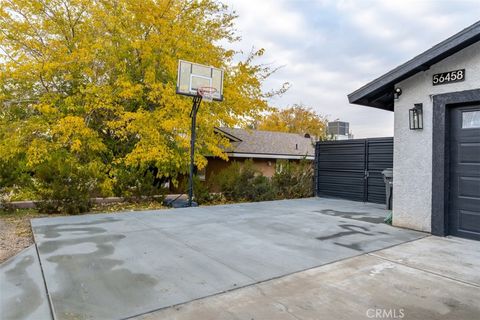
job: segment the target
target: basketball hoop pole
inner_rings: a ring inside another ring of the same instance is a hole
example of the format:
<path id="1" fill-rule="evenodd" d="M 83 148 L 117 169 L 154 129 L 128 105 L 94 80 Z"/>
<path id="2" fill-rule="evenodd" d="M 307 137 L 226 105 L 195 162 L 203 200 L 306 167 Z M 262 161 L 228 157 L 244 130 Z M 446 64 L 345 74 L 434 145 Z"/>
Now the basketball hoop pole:
<path id="1" fill-rule="evenodd" d="M 194 165 L 194 153 L 196 134 L 196 116 L 202 100 L 202 96 L 199 94 L 193 98 L 192 110 L 190 114 L 191 120 L 192 118 L 191 125 L 191 130 L 190 153 L 190 166 L 189 179 L 188 200 L 188 206 L 190 207 L 192 206 L 193 190 Z"/>
<path id="2" fill-rule="evenodd" d="M 224 70 L 206 65 L 190 62 L 183 60 L 179 60 L 177 75 L 176 94 L 193 97 L 193 103 L 190 115 L 192 120 L 191 125 L 190 160 L 188 194 L 188 201 L 187 206 L 191 207 L 193 203 L 194 183 L 194 164 L 196 132 L 196 116 L 202 100 L 206 102 L 219 101 L 223 101 Z"/>

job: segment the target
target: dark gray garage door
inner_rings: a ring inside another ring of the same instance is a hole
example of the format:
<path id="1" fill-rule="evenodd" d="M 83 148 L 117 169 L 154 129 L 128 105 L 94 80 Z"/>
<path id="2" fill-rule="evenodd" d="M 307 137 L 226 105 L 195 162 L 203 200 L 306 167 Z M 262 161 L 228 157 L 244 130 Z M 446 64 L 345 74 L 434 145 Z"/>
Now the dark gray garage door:
<path id="1" fill-rule="evenodd" d="M 393 138 L 373 138 L 371 139 L 360 139 L 333 141 L 324 141 L 316 143 L 316 166 L 315 164 L 316 192 L 316 196 L 326 196 L 335 197 L 358 201 L 381 203 L 385 203 L 385 189 L 383 179 L 381 172 L 386 168 L 393 168 Z"/>
<path id="2" fill-rule="evenodd" d="M 450 183 L 449 206 L 449 233 L 453 235 L 480 240 L 480 106 L 470 106 L 451 109 L 450 132 Z"/>

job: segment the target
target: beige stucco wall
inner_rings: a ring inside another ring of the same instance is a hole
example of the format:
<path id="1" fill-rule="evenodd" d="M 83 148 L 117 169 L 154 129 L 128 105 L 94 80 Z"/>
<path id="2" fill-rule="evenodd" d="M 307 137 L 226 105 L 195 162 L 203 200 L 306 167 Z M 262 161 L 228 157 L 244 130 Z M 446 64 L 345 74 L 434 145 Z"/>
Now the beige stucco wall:
<path id="1" fill-rule="evenodd" d="M 205 181 L 213 192 L 219 192 L 220 190 L 216 184 L 215 177 L 223 170 L 229 166 L 233 162 L 237 162 L 242 163 L 250 159 L 246 158 L 237 158 L 231 157 L 228 161 L 218 158 L 209 157 L 208 162 L 205 173 Z M 253 161 L 254 168 L 261 172 L 265 176 L 270 178 L 275 174 L 276 170 L 277 160 L 275 159 L 271 159 L 255 158 L 257 159 L 252 159 Z M 183 176 L 178 178 L 179 182 L 177 187 L 171 187 L 171 192 L 184 192 L 185 186 L 188 180 L 188 176 Z M 289 161 L 297 162 L 300 160 L 290 160 Z"/>
<path id="2" fill-rule="evenodd" d="M 275 174 L 276 166 L 276 160 L 274 159 L 255 159 L 253 160 L 254 166 L 255 168 L 260 171 L 263 175 L 267 177 L 271 177 Z"/>
<path id="3" fill-rule="evenodd" d="M 213 189 L 213 191 L 219 191 L 217 187 L 214 185 L 215 181 L 214 180 L 216 175 L 231 164 L 233 161 L 242 163 L 248 159 L 246 158 L 230 158 L 228 162 L 219 158 L 209 158 L 206 170 L 206 181 Z M 276 163 L 276 159 L 253 159 L 253 164 L 255 169 L 259 170 L 264 176 L 268 177 L 272 177 L 275 173 Z"/>
<path id="4" fill-rule="evenodd" d="M 429 69 L 399 83 L 395 86 L 402 89 L 403 93 L 395 102 L 394 121 L 394 180 L 393 225 L 431 232 L 432 188 L 432 99 L 433 95 L 480 88 L 480 43 L 476 43 L 434 65 Z M 458 69 L 466 69 L 465 81 L 456 83 L 433 86 L 432 81 L 433 74 L 451 71 Z M 412 108 L 415 103 L 423 103 L 424 121 L 424 130 L 410 130 L 408 110 Z"/>

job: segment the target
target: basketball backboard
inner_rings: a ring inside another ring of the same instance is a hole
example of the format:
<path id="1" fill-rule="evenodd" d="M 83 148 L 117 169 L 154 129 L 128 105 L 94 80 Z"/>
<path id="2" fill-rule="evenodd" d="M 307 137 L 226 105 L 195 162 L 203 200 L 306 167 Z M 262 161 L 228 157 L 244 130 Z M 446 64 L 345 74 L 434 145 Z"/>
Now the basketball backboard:
<path id="1" fill-rule="evenodd" d="M 198 90 L 204 88 L 210 88 L 211 94 L 214 101 L 223 101 L 223 70 L 210 66 L 203 65 L 182 60 L 179 60 L 176 93 L 187 96 L 198 96 Z"/>

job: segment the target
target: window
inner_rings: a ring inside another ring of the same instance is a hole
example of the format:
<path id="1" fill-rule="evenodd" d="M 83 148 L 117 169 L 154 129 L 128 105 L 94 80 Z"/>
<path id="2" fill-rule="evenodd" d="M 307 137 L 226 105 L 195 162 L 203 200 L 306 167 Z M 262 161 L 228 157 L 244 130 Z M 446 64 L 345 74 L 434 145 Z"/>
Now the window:
<path id="1" fill-rule="evenodd" d="M 462 112 L 462 129 L 475 128 L 480 128 L 480 110 L 478 111 L 470 111 Z"/>

